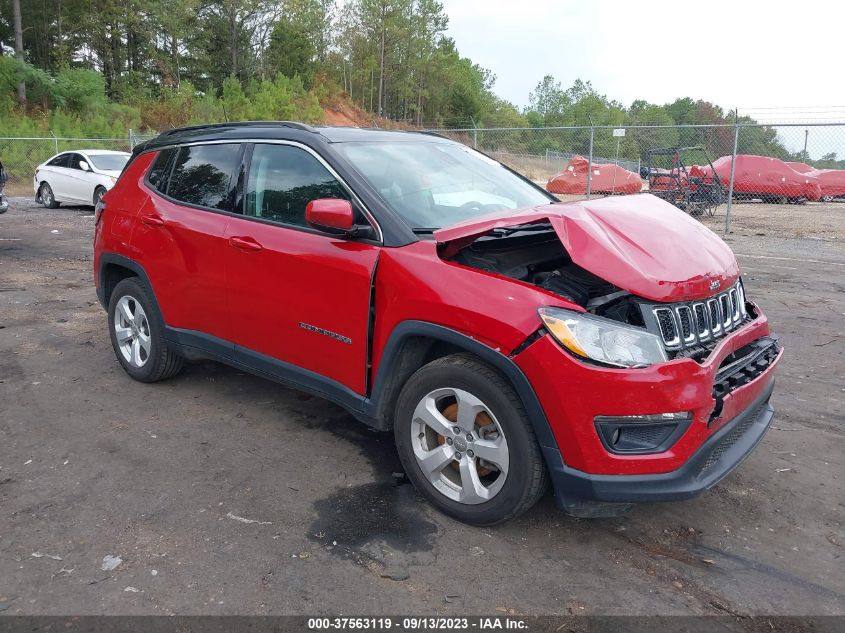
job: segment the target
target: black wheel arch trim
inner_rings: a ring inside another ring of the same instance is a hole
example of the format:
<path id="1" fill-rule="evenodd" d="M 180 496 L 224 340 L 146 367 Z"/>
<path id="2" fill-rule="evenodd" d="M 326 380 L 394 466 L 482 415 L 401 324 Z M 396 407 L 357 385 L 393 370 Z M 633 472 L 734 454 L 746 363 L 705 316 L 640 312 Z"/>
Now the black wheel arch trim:
<path id="1" fill-rule="evenodd" d="M 498 351 L 470 337 L 450 328 L 424 321 L 408 320 L 400 323 L 394 328 L 382 353 L 371 396 L 367 403 L 368 414 L 376 420 L 378 428 L 384 427 L 384 418 L 392 413 L 384 409 L 389 404 L 391 380 L 397 363 L 401 358 L 402 345 L 411 337 L 424 337 L 451 344 L 475 355 L 495 368 L 504 375 L 515 389 L 522 402 L 544 454 L 550 449 L 559 451 L 549 423 L 537 397 L 527 378 L 518 366 L 509 358 Z"/>
<path id="2" fill-rule="evenodd" d="M 114 265 L 128 269 L 137 275 L 145 284 L 150 291 L 150 297 L 153 302 L 159 314 L 162 314 L 159 304 L 149 277 L 143 267 L 134 260 L 118 254 L 110 252 L 105 252 L 100 254 L 99 264 L 97 272 L 97 296 L 100 303 L 104 309 L 108 310 L 108 304 L 109 298 L 106 294 L 105 290 L 105 270 L 110 265 Z"/>

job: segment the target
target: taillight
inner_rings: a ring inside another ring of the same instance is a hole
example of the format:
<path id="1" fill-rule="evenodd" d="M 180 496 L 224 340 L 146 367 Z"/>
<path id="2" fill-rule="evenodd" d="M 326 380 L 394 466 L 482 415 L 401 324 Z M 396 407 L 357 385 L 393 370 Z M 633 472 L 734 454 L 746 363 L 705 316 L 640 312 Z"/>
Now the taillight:
<path id="1" fill-rule="evenodd" d="M 97 202 L 95 206 L 94 215 L 95 222 L 95 226 L 98 224 L 106 208 L 106 204 L 102 199 Z"/>

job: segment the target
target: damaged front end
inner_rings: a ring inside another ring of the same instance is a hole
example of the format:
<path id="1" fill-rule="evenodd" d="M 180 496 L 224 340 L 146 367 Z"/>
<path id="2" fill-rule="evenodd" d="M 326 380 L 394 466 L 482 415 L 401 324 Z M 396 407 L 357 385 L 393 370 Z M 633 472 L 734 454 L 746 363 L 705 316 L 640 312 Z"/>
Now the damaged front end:
<path id="1" fill-rule="evenodd" d="M 755 307 L 747 301 L 736 261 L 728 246 L 708 229 L 658 198 L 646 195 L 538 207 L 508 216 L 491 216 L 435 232 L 442 258 L 462 265 L 530 284 L 572 303 L 572 310 L 539 307 L 542 321 L 555 338 L 576 355 L 611 366 L 636 367 L 679 358 L 690 358 L 701 363 L 724 337 L 756 318 Z M 611 353 L 586 349 L 587 345 L 614 348 Z M 603 320 L 623 325 L 620 329 L 603 324 Z"/>

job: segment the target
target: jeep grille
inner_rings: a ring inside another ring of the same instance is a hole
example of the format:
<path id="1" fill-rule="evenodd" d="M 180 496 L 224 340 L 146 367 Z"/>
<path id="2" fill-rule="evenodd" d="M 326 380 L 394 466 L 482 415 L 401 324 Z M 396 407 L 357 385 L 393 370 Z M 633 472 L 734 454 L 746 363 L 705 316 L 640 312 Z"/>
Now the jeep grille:
<path id="1" fill-rule="evenodd" d="M 679 353 L 711 350 L 715 341 L 741 326 L 751 318 L 747 311 L 743 287 L 739 281 L 729 289 L 704 300 L 661 304 L 642 304 L 643 316 L 647 327 L 660 335 L 667 351 Z"/>

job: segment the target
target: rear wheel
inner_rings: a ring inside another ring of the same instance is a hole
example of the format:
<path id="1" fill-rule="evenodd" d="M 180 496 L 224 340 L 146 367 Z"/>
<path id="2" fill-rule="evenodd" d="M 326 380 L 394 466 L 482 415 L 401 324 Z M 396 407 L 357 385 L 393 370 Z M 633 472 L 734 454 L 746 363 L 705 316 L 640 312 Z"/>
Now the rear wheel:
<path id="1" fill-rule="evenodd" d="M 168 344 L 164 339 L 164 325 L 161 316 L 146 287 L 136 278 L 129 278 L 120 281 L 110 295 L 108 318 L 111 339 L 116 356 L 124 370 L 133 378 L 142 382 L 154 382 L 170 378 L 178 374 L 183 365 L 183 360 Z"/>
<path id="2" fill-rule="evenodd" d="M 461 521 L 475 525 L 493 525 L 517 516 L 529 509 L 542 496 L 547 484 L 547 475 L 538 444 L 519 398 L 510 385 L 495 369 L 469 355 L 458 354 L 433 361 L 416 372 L 402 389 L 397 404 L 394 425 L 396 443 L 405 471 L 418 490 L 439 510 Z"/>
<path id="3" fill-rule="evenodd" d="M 59 203 L 55 199 L 53 191 L 48 183 L 45 182 L 41 184 L 39 191 L 39 197 L 43 205 L 47 208 L 53 209 L 58 207 Z"/>

